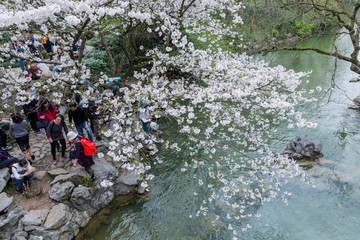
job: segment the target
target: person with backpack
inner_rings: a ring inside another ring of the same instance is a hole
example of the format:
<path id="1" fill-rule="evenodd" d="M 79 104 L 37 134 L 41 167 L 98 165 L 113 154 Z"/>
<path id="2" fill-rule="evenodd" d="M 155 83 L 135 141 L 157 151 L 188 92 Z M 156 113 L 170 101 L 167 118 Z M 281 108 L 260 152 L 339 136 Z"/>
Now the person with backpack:
<path id="1" fill-rule="evenodd" d="M 26 128 L 27 124 L 27 123 L 19 112 L 15 113 L 13 113 L 9 116 L 11 117 L 10 129 L 13 133 L 16 141 L 21 150 L 24 154 L 27 160 L 31 160 L 29 159 L 35 160 L 35 157 L 32 152 L 29 142 L 29 135 Z"/>
<path id="2" fill-rule="evenodd" d="M 96 176 L 95 178 L 94 172 L 91 168 L 91 166 L 95 164 L 93 158 L 93 154 L 95 153 L 96 149 L 95 144 L 86 139 L 72 131 L 70 131 L 67 135 L 67 136 L 69 140 L 69 144 L 74 146 L 76 152 L 75 154 L 75 158 L 73 164 L 74 167 L 76 167 L 77 163 L 85 168 L 86 171 L 91 174 L 91 180 L 95 182 Z"/>
<path id="3" fill-rule="evenodd" d="M 69 156 L 65 155 L 66 145 L 65 138 L 64 138 L 62 130 L 64 130 L 66 135 L 68 134 L 68 130 L 66 125 L 64 121 L 64 116 L 60 114 L 58 114 L 54 120 L 50 122 L 47 128 L 46 134 L 49 141 L 51 145 L 51 153 L 53 157 L 53 164 L 55 165 L 57 164 L 56 155 L 56 149 L 59 144 L 60 141 L 61 147 L 62 158 L 69 158 L 67 157 Z"/>
<path id="4" fill-rule="evenodd" d="M 30 179 L 34 176 L 33 172 L 35 171 L 35 168 L 31 166 L 30 162 L 25 159 L 21 159 L 19 162 L 14 164 L 10 166 L 11 177 L 16 183 L 16 190 L 21 194 L 23 193 L 24 189 L 22 185 L 24 183 L 30 186 Z"/>
<path id="5" fill-rule="evenodd" d="M 92 142 L 93 142 L 93 138 L 91 130 L 89 126 L 88 121 L 87 111 L 82 108 L 75 103 L 76 102 L 71 102 L 69 106 L 70 108 L 68 112 L 69 120 L 70 124 L 70 128 L 72 128 L 72 120 L 74 120 L 75 127 L 78 132 L 80 136 L 84 137 L 83 129 L 85 129 L 87 133 L 88 137 L 88 139 Z"/>

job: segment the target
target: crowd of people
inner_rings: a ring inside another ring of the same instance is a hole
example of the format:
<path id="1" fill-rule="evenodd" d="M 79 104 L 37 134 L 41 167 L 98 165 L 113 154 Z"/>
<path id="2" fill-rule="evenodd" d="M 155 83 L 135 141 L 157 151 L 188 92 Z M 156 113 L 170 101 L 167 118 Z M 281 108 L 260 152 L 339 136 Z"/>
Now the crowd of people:
<path id="1" fill-rule="evenodd" d="M 84 145 L 84 140 L 94 142 L 94 139 L 101 142 L 101 123 L 104 117 L 105 113 L 101 103 L 91 100 L 87 101 L 86 107 L 84 107 L 80 94 L 75 94 L 75 101 L 69 104 L 67 113 L 68 119 L 68 123 L 66 123 L 66 118 L 60 111 L 60 106 L 54 105 L 45 97 L 40 97 L 39 92 L 32 92 L 35 90 L 28 90 L 29 95 L 34 95 L 33 99 L 23 106 L 23 113 L 15 112 L 10 115 L 11 122 L 9 131 L 11 132 L 18 146 L 24 155 L 25 158 L 18 161 L 10 166 L 11 177 L 16 183 L 16 189 L 19 193 L 23 193 L 24 189 L 24 184 L 30 186 L 30 180 L 33 176 L 35 168 L 31 166 L 35 156 L 30 145 L 30 137 L 27 128 L 28 121 L 35 135 L 41 135 L 45 133 L 46 137 L 50 144 L 50 150 L 52 158 L 52 164 L 57 165 L 61 159 L 57 159 L 57 152 L 61 152 L 61 158 L 66 159 L 70 158 L 74 167 L 78 164 L 85 168 L 91 175 L 92 182 L 95 180 L 94 172 L 91 168 L 94 163 L 93 157 L 86 153 Z M 31 31 L 26 39 L 17 40 L 12 41 L 12 47 L 17 53 L 29 56 L 28 60 L 18 59 L 22 74 L 25 78 L 29 77 L 33 80 L 37 80 L 43 77 L 51 77 L 51 75 L 63 71 L 61 65 L 54 66 L 51 72 L 45 63 L 31 62 L 32 57 L 40 57 L 42 49 L 46 51 L 47 56 L 50 60 L 54 59 L 59 62 L 64 61 L 64 50 L 60 47 L 56 47 L 56 53 L 52 52 L 56 44 L 50 40 L 47 35 L 38 40 Z M 142 101 L 141 106 L 140 117 L 145 133 L 149 136 L 151 129 L 151 121 L 149 109 L 152 105 Z M 10 159 L 13 157 L 7 152 L 11 147 L 7 145 L 7 134 L 2 130 L 0 125 L 0 159 Z M 79 45 L 82 43 L 75 43 L 73 50 L 73 56 L 78 56 L 80 52 Z M 112 92 L 115 96 L 117 93 L 117 87 Z M 71 130 L 75 127 L 77 133 Z M 87 138 L 85 138 L 84 131 L 86 132 Z M 67 143 L 71 146 L 67 149 Z"/>
<path id="2" fill-rule="evenodd" d="M 11 41 L 11 45 L 14 51 L 18 54 L 22 54 L 26 56 L 29 60 L 25 60 L 21 58 L 18 59 L 22 74 L 26 78 L 30 78 L 33 80 L 37 80 L 43 77 L 51 77 L 53 73 L 61 72 L 62 70 L 61 64 L 54 66 L 51 73 L 49 68 L 45 63 L 31 62 L 31 59 L 36 58 L 41 58 L 45 59 L 54 60 L 61 62 L 65 61 L 64 57 L 65 53 L 61 47 L 57 45 L 57 41 L 51 41 L 49 37 L 45 35 L 38 39 L 34 36 L 34 32 L 30 32 L 24 39 L 20 39 Z M 79 56 L 80 50 L 81 41 L 74 44 L 72 51 L 75 58 Z"/>
<path id="3" fill-rule="evenodd" d="M 57 151 L 61 153 L 61 159 L 71 159 L 74 167 L 78 164 L 84 167 L 86 171 L 90 173 L 93 182 L 95 177 L 91 167 L 94 163 L 93 157 L 85 154 L 84 147 L 82 143 L 82 139 L 93 142 L 93 134 L 97 141 L 101 141 L 100 120 L 102 116 L 102 106 L 94 102 L 96 101 L 91 101 L 86 108 L 80 103 L 81 99 L 75 98 L 80 102 L 70 102 L 67 113 L 69 121 L 67 126 L 65 117 L 60 112 L 59 106 L 55 106 L 46 98 L 41 98 L 37 92 L 36 97 L 27 104 L 23 105 L 23 113 L 17 112 L 10 114 L 10 121 L 9 130 L 23 154 L 25 158 L 11 165 L 11 177 L 17 184 L 17 191 L 23 194 L 24 188 L 24 184 L 30 185 L 30 180 L 35 170 L 31 165 L 35 158 L 35 156 L 30 145 L 30 139 L 27 127 L 28 121 L 34 134 L 40 135 L 45 133 L 46 137 L 50 144 L 50 149 L 52 157 L 52 162 L 55 166 L 59 160 L 56 156 Z M 8 159 L 12 157 L 7 151 L 11 148 L 7 144 L 7 135 L 0 126 L 0 159 Z M 86 139 L 83 129 L 88 134 Z M 73 126 L 77 133 L 71 130 Z M 67 149 L 67 143 L 71 146 Z"/>

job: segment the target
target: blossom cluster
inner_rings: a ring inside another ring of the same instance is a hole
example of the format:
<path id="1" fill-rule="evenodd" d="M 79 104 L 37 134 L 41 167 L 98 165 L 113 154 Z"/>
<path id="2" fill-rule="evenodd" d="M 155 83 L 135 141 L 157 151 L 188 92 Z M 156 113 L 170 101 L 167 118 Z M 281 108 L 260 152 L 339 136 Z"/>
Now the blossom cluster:
<path id="1" fill-rule="evenodd" d="M 147 24 L 147 33 L 156 33 L 164 42 L 162 48 L 142 49 L 145 53 L 151 67 L 143 68 L 134 72 L 135 85 L 118 87 L 118 95 L 114 96 L 111 90 L 104 90 L 101 100 L 108 113 L 110 128 L 102 134 L 110 139 L 108 155 L 123 168 L 133 171 L 139 176 L 143 176 L 141 188 L 149 188 L 153 175 L 149 174 L 151 167 L 149 157 L 158 153 L 158 143 L 169 150 L 179 152 L 184 148 L 189 149 L 192 159 L 184 162 L 181 172 L 194 175 L 196 182 L 207 194 L 198 211 L 190 216 L 208 215 L 211 203 L 222 202 L 227 206 L 227 218 L 240 221 L 259 214 L 252 213 L 252 206 L 263 204 L 279 196 L 286 202 L 291 193 L 281 190 L 289 179 L 296 178 L 306 182 L 304 172 L 292 161 L 272 152 L 268 141 L 275 134 L 279 125 L 316 127 L 316 123 L 308 122 L 296 108 L 299 103 L 313 100 L 304 97 L 306 91 L 297 88 L 303 79 L 307 77 L 308 73 L 297 73 L 280 67 L 270 67 L 267 63 L 253 59 L 245 54 L 224 52 L 221 48 L 203 50 L 195 48 L 193 43 L 189 42 L 186 34 L 193 33 L 200 34 L 203 41 L 207 41 L 207 36 L 214 35 L 219 40 L 226 36 L 231 38 L 237 35 L 234 25 L 243 22 L 237 12 L 244 6 L 236 0 L 162 1 L 143 0 L 123 1 L 97 0 L 51 0 L 47 1 L 32 1 L 33 5 L 19 4 L 15 9 L 7 3 L 0 4 L 0 29 L 17 29 L 13 35 L 18 35 L 22 31 L 30 29 L 32 22 L 42 26 L 39 31 L 46 35 L 51 28 L 54 36 L 59 38 L 59 43 L 70 49 L 72 43 L 88 33 L 101 31 L 102 27 L 120 21 L 119 26 L 123 31 L 141 23 Z M 93 96 L 94 90 L 103 88 L 109 77 L 105 75 L 93 81 L 91 88 L 78 88 L 85 79 L 91 79 L 91 73 L 78 59 L 70 59 L 61 63 L 65 70 L 49 78 L 35 82 L 17 75 L 10 67 L 0 69 L 0 90 L 4 108 L 14 104 L 18 106 L 28 103 L 33 97 L 28 92 L 28 88 L 40 89 L 56 103 L 67 104 L 75 91 L 81 93 L 86 105 L 88 100 L 97 100 Z M 159 139 L 153 135 L 148 136 L 143 131 L 138 116 L 143 102 L 152 104 L 149 112 L 162 112 L 154 117 L 165 115 L 178 124 L 181 134 L 186 134 L 189 141 L 181 145 Z M 12 56 L 26 59 L 29 57 L 17 54 L 10 47 L 8 42 L 0 46 L 0 60 Z M 166 80 L 163 75 L 176 69 L 185 75 Z M 205 154 L 208 160 L 196 159 L 198 150 Z M 194 174 L 196 168 L 206 172 L 206 177 Z M 113 183 L 104 179 L 100 186 L 111 187 Z M 241 228 L 244 232 L 252 227 L 246 222 Z M 231 223 L 228 228 L 238 234 Z M 228 24 L 224 19 L 231 19 L 233 24 Z M 219 216 L 215 216 L 214 221 L 220 221 Z"/>

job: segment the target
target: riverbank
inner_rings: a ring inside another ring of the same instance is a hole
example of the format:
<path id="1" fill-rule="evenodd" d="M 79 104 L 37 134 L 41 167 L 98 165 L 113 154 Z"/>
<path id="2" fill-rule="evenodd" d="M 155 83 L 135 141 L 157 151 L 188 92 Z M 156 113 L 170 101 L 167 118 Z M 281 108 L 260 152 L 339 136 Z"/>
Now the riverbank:
<path id="1" fill-rule="evenodd" d="M 95 142 L 97 150 L 94 156 L 95 164 L 92 168 L 97 178 L 93 183 L 88 173 L 80 166 L 73 168 L 70 159 L 63 159 L 57 156 L 60 160 L 57 165 L 53 165 L 49 145 L 45 135 L 37 135 L 30 133 L 30 144 L 36 157 L 33 165 L 36 169 L 30 186 L 23 195 L 16 192 L 16 188 L 6 168 L 0 170 L 1 193 L 0 198 L 0 239 L 40 239 L 63 239 L 69 240 L 74 238 L 79 232 L 81 228 L 85 227 L 93 215 L 113 200 L 117 196 L 133 193 L 144 193 L 145 189 L 140 186 L 141 178 L 140 174 L 122 168 L 121 162 L 117 162 L 107 155 L 109 144 L 107 139 Z M 23 158 L 22 153 L 16 145 L 10 152 L 14 157 Z"/>

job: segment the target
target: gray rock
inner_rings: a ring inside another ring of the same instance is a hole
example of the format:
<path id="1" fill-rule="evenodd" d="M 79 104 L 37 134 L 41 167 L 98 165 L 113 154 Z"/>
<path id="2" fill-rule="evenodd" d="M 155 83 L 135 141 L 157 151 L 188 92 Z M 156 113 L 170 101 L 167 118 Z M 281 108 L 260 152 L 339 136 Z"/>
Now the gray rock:
<path id="1" fill-rule="evenodd" d="M 31 149 L 33 153 L 38 152 L 42 149 L 38 147 L 32 147 L 32 149 Z"/>
<path id="2" fill-rule="evenodd" d="M 6 193 L 5 192 L 1 192 L 3 193 L 0 193 L 0 211 L 1 213 L 4 209 L 8 208 L 13 201 L 13 197 L 8 197 Z"/>
<path id="3" fill-rule="evenodd" d="M 24 231 L 19 231 L 18 233 L 17 231 L 11 239 L 12 240 L 26 240 L 28 236 L 28 233 Z"/>
<path id="4" fill-rule="evenodd" d="M 38 225 L 43 224 L 50 210 L 48 209 L 44 209 L 40 210 L 31 210 L 23 217 L 22 221 L 25 226 L 30 225 Z"/>
<path id="5" fill-rule="evenodd" d="M 3 168 L 1 169 L 0 170 L 0 179 L 4 179 L 6 182 L 10 179 L 10 175 L 8 171 L 8 168 Z"/>
<path id="6" fill-rule="evenodd" d="M 56 201 L 61 202 L 69 199 L 71 195 L 72 191 L 75 187 L 75 186 L 72 182 L 68 181 L 69 182 L 62 183 L 58 183 L 54 184 L 49 192 L 49 194 L 50 198 Z"/>
<path id="7" fill-rule="evenodd" d="M 7 216 L 1 216 L 0 219 L 0 239 L 11 239 L 11 235 L 17 231 L 17 224 L 19 221 L 19 220 L 23 215 L 24 214 L 23 209 L 21 206 L 16 206 L 14 209 L 10 210 Z"/>
<path id="8" fill-rule="evenodd" d="M 65 175 L 60 175 L 56 176 L 54 180 L 50 183 L 52 185 L 58 183 L 69 181 L 70 181 L 70 180 L 72 176 L 73 175 L 67 174 Z"/>
<path id="9" fill-rule="evenodd" d="M 59 240 L 71 240 L 75 237 L 74 232 L 70 231 L 64 231 L 66 232 L 62 232 L 60 235 Z"/>
<path id="10" fill-rule="evenodd" d="M 119 175 L 118 170 L 106 161 L 104 160 L 95 160 L 95 165 L 92 166 L 95 176 L 99 177 L 97 178 L 113 180 Z"/>
<path id="11" fill-rule="evenodd" d="M 93 191 L 91 188 L 88 188 L 80 185 L 74 189 L 71 196 L 70 201 L 76 209 L 80 210 L 81 211 L 86 210 L 91 206 L 91 202 Z"/>
<path id="12" fill-rule="evenodd" d="M 92 200 L 92 207 L 96 209 L 100 209 L 107 205 L 109 203 L 114 199 L 114 193 L 111 191 L 107 191 L 104 193 L 101 192 L 103 191 L 96 191 L 96 193 Z"/>
<path id="13" fill-rule="evenodd" d="M 113 184 L 113 188 L 115 195 L 125 195 L 131 193 L 135 192 L 134 191 L 134 186 L 129 186 L 124 184 L 120 182 Z"/>
<path id="14" fill-rule="evenodd" d="M 45 229 L 41 227 L 39 227 L 32 231 L 30 236 L 29 239 L 30 240 L 59 240 L 60 234 L 58 231 L 50 231 Z"/>
<path id="15" fill-rule="evenodd" d="M 4 179 L 0 179 L 0 192 L 4 189 L 7 184 L 7 183 Z"/>
<path id="16" fill-rule="evenodd" d="M 40 156 L 40 152 L 38 151 L 37 151 L 33 153 L 35 157 L 39 157 Z"/>
<path id="17" fill-rule="evenodd" d="M 87 179 L 90 179 L 90 175 L 82 168 L 78 168 L 77 170 L 70 169 L 69 174 L 64 175 L 60 175 L 56 176 L 54 180 L 51 183 L 51 185 L 56 184 L 54 183 L 70 181 L 75 185 L 78 185 L 84 182 L 86 178 Z"/>
<path id="18" fill-rule="evenodd" d="M 36 143 L 32 145 L 32 148 L 39 148 L 39 149 L 43 147 L 44 144 L 40 142 L 38 143 Z"/>
<path id="19" fill-rule="evenodd" d="M 69 173 L 70 172 L 62 168 L 57 168 L 55 169 L 54 169 L 50 171 L 47 172 L 52 176 L 65 175 Z"/>
<path id="20" fill-rule="evenodd" d="M 46 171 L 35 171 L 34 174 L 34 179 L 41 180 L 43 180 L 46 175 Z"/>
<path id="21" fill-rule="evenodd" d="M 120 175 L 117 180 L 117 182 L 119 182 L 123 183 L 127 185 L 137 185 L 140 180 L 139 176 L 138 175 L 137 177 L 135 171 L 129 171 L 126 169 L 120 169 L 119 171 L 119 175 Z"/>
<path id="22" fill-rule="evenodd" d="M 80 212 L 75 210 L 74 212 L 73 210 L 73 215 L 71 220 L 74 224 L 78 224 L 81 228 L 85 227 L 89 220 L 90 220 L 90 216 L 88 215 L 86 211 L 84 211 Z"/>
<path id="23" fill-rule="evenodd" d="M 314 139 L 301 136 L 302 137 L 297 137 L 290 142 L 287 146 L 282 155 L 285 155 L 296 160 L 299 160 L 303 158 L 317 159 L 322 157 L 324 156 L 321 151 L 322 151 L 322 145 L 319 143 Z"/>
<path id="24" fill-rule="evenodd" d="M 48 215 L 44 225 L 44 229 L 48 230 L 51 229 L 56 229 L 62 226 L 65 222 L 69 220 L 69 216 L 70 216 L 69 212 L 70 208 L 66 205 L 62 203 L 59 204 L 54 206 L 50 211 Z"/>

